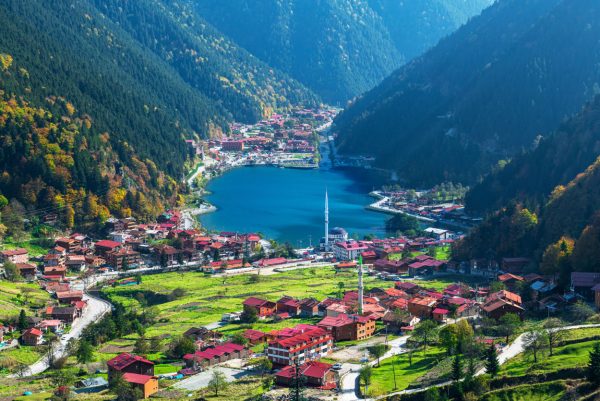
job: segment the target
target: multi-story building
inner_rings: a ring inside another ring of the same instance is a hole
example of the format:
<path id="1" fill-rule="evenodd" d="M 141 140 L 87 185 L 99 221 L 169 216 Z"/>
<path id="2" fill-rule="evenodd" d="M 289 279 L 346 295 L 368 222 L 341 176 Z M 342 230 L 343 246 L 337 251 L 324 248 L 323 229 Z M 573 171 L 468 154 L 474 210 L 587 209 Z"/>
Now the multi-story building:
<path id="1" fill-rule="evenodd" d="M 368 249 L 368 247 L 357 241 L 350 240 L 348 241 L 338 242 L 333 245 L 333 249 L 334 255 L 337 260 L 356 260 L 360 254 L 362 252 Z"/>
<path id="2" fill-rule="evenodd" d="M 276 365 L 291 365 L 297 363 L 302 364 L 308 361 L 318 359 L 331 353 L 333 345 L 333 338 L 325 329 L 309 325 L 300 325 L 287 332 L 293 335 L 285 337 L 281 336 L 270 342 L 267 349 L 267 357 Z"/>
<path id="3" fill-rule="evenodd" d="M 132 268 L 139 267 L 141 260 L 139 253 L 130 249 L 125 248 L 121 248 L 121 249 L 106 253 L 105 256 L 107 263 L 115 269 L 120 270 L 124 268 Z"/>

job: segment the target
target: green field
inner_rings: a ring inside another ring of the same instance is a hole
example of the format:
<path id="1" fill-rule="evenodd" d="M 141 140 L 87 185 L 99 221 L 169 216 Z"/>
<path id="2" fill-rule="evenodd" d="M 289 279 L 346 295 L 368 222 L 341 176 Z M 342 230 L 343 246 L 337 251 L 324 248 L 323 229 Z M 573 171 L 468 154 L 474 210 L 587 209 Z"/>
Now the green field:
<path id="1" fill-rule="evenodd" d="M 199 272 L 171 273 L 144 276 L 142 284 L 134 286 L 116 287 L 107 287 L 103 290 L 111 300 L 132 308 L 140 309 L 140 304 L 135 298 L 137 293 L 144 293 L 147 298 L 156 294 L 168 295 L 176 288 L 184 289 L 185 293 L 184 297 L 154 305 L 160 310 L 159 323 L 147 329 L 146 336 L 151 337 L 165 334 L 174 335 L 180 334 L 191 327 L 219 321 L 223 313 L 242 310 L 242 303 L 247 297 L 254 296 L 275 301 L 283 295 L 298 297 L 312 297 L 321 300 L 329 296 L 338 296 L 338 282 L 344 282 L 344 290 L 352 290 L 357 288 L 357 274 L 353 271 L 347 271 L 336 274 L 333 268 L 316 268 L 314 269 L 300 269 L 278 274 L 260 276 L 260 282 L 253 282 L 250 275 L 239 275 L 227 277 L 211 277 Z M 365 287 L 383 286 L 388 287 L 393 283 L 381 281 L 373 277 L 365 277 Z M 271 329 L 292 326 L 294 322 L 289 320 L 281 323 L 280 327 L 269 325 Z"/>
<path id="2" fill-rule="evenodd" d="M 471 285 L 486 283 L 489 282 L 485 279 L 480 277 L 456 274 L 447 274 L 449 275 L 439 276 L 433 279 L 413 280 L 404 280 L 407 281 L 412 282 L 420 286 L 441 291 L 451 284 L 459 282 Z"/>
<path id="3" fill-rule="evenodd" d="M 585 367 L 589 358 L 589 354 L 594 344 L 598 341 L 588 341 L 559 347 L 554 350 L 553 357 L 546 353 L 542 358 L 538 357 L 538 362 L 534 364 L 533 359 L 524 355 L 519 355 L 503 365 L 501 370 L 500 375 L 513 376 L 519 376 L 529 374 L 537 374 L 546 373 L 563 369 L 577 367 Z"/>
<path id="4" fill-rule="evenodd" d="M 564 381 L 555 381 L 536 384 L 527 384 L 510 388 L 493 391 L 486 394 L 479 401 L 557 401 L 562 400 L 566 390 L 566 386 Z"/>
<path id="5" fill-rule="evenodd" d="M 5 319 L 14 317 L 18 315 L 21 309 L 24 309 L 28 315 L 33 314 L 33 311 L 45 307 L 46 302 L 50 300 L 49 293 L 41 289 L 38 283 L 16 283 L 5 281 L 0 281 L 0 323 Z"/>
<path id="6" fill-rule="evenodd" d="M 408 354 L 404 353 L 381 361 L 381 366 L 373 368 L 372 382 L 369 391 L 369 396 L 375 396 L 405 389 L 414 381 L 425 374 L 440 360 L 446 357 L 446 351 L 441 347 L 428 347 L 427 350 L 420 350 L 414 353 L 412 357 L 412 366 L 409 362 Z M 394 388 L 394 368 L 396 379 L 396 388 Z"/>

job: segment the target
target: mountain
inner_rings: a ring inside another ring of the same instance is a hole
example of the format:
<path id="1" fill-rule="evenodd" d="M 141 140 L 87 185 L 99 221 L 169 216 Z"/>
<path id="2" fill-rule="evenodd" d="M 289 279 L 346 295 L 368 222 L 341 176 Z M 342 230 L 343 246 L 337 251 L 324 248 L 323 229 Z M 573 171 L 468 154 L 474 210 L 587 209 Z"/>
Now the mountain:
<path id="1" fill-rule="evenodd" d="M 469 191 L 466 196 L 466 208 L 473 212 L 483 213 L 499 209 L 511 201 L 515 200 L 526 205 L 537 205 L 545 202 L 556 187 L 566 185 L 577 175 L 593 163 L 600 153 L 600 97 L 597 97 L 577 115 L 561 125 L 556 132 L 541 140 L 535 149 L 516 156 L 508 164 L 497 168 Z"/>
<path id="2" fill-rule="evenodd" d="M 363 92 L 370 89 L 396 68 L 433 45 L 442 37 L 452 32 L 468 19 L 490 4 L 492 0 L 469 0 L 457 2 L 450 0 L 427 0 L 404 2 L 393 0 L 266 0 L 262 1 L 244 0 L 190 0 L 201 15 L 217 28 L 263 61 L 287 73 L 313 90 L 329 103 L 342 103 Z"/>
<path id="3" fill-rule="evenodd" d="M 364 154 L 376 157 L 378 166 L 398 171 L 400 176 L 411 183 L 427 185 L 449 180 L 473 183 L 501 159 L 507 158 L 532 144 L 537 135 L 553 130 L 562 120 L 580 110 L 600 89 L 600 23 L 600 3 L 590 0 L 574 1 L 562 0 L 501 0 L 485 10 L 424 55 L 396 71 L 378 86 L 357 100 L 336 119 L 334 128 L 340 153 L 349 155 Z"/>
<path id="4" fill-rule="evenodd" d="M 148 187 L 167 200 L 176 194 L 189 156 L 183 139 L 195 136 L 206 137 L 226 131 L 230 120 L 253 122 L 274 110 L 284 110 L 294 104 L 317 105 L 318 98 L 298 82 L 266 65 L 227 39 L 186 6 L 175 1 L 149 0 L 129 1 L 71 0 L 27 1 L 9 0 L 0 3 L 0 52 L 14 61 L 1 77 L 3 95 L 25 102 L 22 107 L 48 109 L 48 99 L 65 99 L 77 113 L 77 119 L 90 122 L 94 132 L 89 138 L 102 138 L 108 156 L 103 158 L 98 153 L 89 160 L 104 160 L 98 169 L 104 180 L 115 186 L 125 182 L 139 191 Z M 18 180 L 0 188 L 5 196 L 25 200 Z M 30 179 L 38 178 L 62 194 L 70 188 L 48 183 L 49 176 L 40 173 Z M 79 175 L 70 174 L 73 188 L 86 185 Z M 31 206 L 46 207 L 49 201 L 42 196 L 37 196 Z M 76 148 L 67 147 L 64 156 L 77 159 Z M 118 212 L 117 201 L 111 211 Z M 50 136 L 49 141 L 61 140 Z M 102 148 L 91 151 L 102 153 Z M 115 174 L 122 177 L 114 180 Z"/>
<path id="5" fill-rule="evenodd" d="M 586 271 L 598 271 L 597 261 L 600 255 L 600 157 L 600 96 L 598 96 L 577 115 L 561 125 L 560 129 L 545 139 L 533 150 L 527 151 L 510 162 L 503 168 L 491 174 L 480 184 L 472 189 L 467 197 L 468 204 L 482 206 L 488 202 L 492 206 L 501 205 L 498 211 L 489 215 L 482 225 L 473 230 L 455 249 L 457 258 L 486 257 L 491 254 L 499 257 L 532 255 L 547 269 L 548 249 L 560 248 L 562 243 L 574 243 L 571 260 L 572 269 Z"/>

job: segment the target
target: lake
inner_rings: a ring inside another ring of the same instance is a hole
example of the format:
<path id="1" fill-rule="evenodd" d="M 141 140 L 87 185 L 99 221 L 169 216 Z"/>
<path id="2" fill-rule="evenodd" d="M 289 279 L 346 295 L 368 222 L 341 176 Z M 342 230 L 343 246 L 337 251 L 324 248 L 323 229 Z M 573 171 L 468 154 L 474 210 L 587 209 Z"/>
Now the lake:
<path id="1" fill-rule="evenodd" d="M 356 233 L 360 238 L 367 234 L 383 235 L 386 215 L 366 210 L 365 206 L 374 201 L 367 193 L 385 183 L 383 179 L 366 170 L 352 169 L 312 169 L 308 170 L 258 166 L 237 168 L 209 182 L 207 189 L 210 193 L 205 199 L 217 207 L 216 212 L 200 216 L 200 221 L 203 226 L 211 230 L 244 232 L 259 232 L 269 238 L 288 242 L 297 247 L 308 247 L 310 239 L 315 245 L 324 235 L 324 195 L 327 188 L 329 196 L 329 214 L 330 228 L 338 226 L 345 228 L 351 235 Z"/>

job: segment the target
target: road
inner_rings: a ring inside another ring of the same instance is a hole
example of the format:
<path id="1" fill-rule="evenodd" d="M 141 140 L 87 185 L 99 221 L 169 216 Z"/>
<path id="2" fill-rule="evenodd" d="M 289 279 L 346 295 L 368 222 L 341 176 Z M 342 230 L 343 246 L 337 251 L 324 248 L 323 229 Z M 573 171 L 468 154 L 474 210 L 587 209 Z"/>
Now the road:
<path id="1" fill-rule="evenodd" d="M 525 337 L 528 333 L 522 333 L 507 347 L 504 348 L 498 356 L 499 363 L 501 365 L 505 363 L 509 360 L 524 352 L 526 346 Z M 395 395 L 407 394 L 425 391 L 430 388 L 435 387 L 440 387 L 448 385 L 452 383 L 451 381 L 447 381 L 430 386 L 421 388 L 411 389 L 401 391 L 388 394 L 372 399 L 364 399 L 366 400 L 373 401 L 386 398 Z M 557 331 L 573 330 L 585 328 L 595 328 L 600 327 L 600 324 L 592 324 L 590 325 L 576 325 L 561 327 L 552 330 Z M 475 375 L 478 376 L 485 373 L 485 368 L 478 370 Z M 357 397 L 355 398 L 343 398 L 344 401 L 354 401 L 360 399 Z"/>
<path id="2" fill-rule="evenodd" d="M 81 335 L 83 330 L 89 325 L 97 321 L 112 309 L 111 304 L 101 299 L 86 294 L 83 299 L 87 300 L 88 304 L 82 316 L 73 322 L 70 332 L 61 337 L 54 351 L 54 359 L 58 359 L 66 355 L 66 347 L 68 342 L 73 338 L 78 339 Z M 28 367 L 20 376 L 25 377 L 36 375 L 41 373 L 48 369 L 48 358 L 44 357 Z"/>

